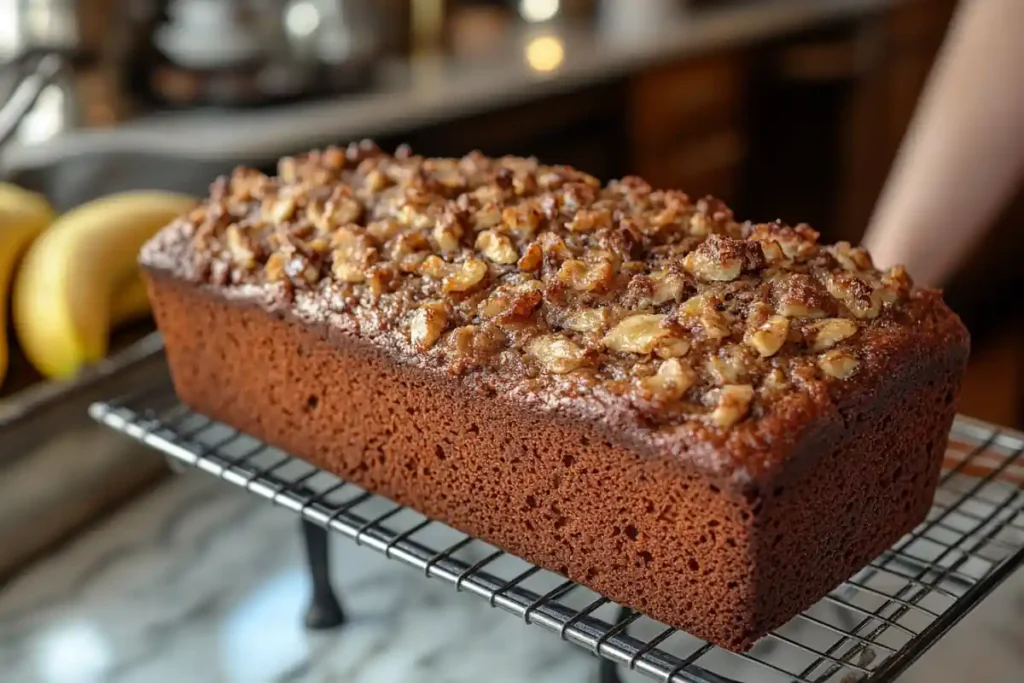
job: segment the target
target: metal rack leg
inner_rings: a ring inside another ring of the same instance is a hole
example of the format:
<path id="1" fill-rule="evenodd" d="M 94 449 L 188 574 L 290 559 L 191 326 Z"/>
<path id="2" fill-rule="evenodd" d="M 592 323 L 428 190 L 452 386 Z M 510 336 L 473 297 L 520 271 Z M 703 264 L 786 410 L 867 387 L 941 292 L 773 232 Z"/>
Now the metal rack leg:
<path id="1" fill-rule="evenodd" d="M 611 660 L 601 657 L 599 660 L 598 679 L 598 683 L 623 683 L 619 673 L 619 665 Z M 616 617 L 613 623 L 618 623 L 629 616 L 632 612 L 629 608 L 620 606 Z"/>
<path id="2" fill-rule="evenodd" d="M 301 523 L 304 542 L 311 578 L 312 591 L 309 605 L 305 615 L 305 624 L 309 629 L 324 630 L 338 627 L 344 623 L 345 617 L 330 580 L 329 563 L 328 530 L 303 518 Z"/>

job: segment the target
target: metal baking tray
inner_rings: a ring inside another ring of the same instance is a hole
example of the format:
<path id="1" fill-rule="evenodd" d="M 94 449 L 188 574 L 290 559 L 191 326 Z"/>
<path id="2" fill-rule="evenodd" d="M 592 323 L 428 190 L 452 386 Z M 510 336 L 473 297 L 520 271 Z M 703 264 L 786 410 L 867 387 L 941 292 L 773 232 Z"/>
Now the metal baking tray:
<path id="1" fill-rule="evenodd" d="M 159 385 L 123 399 L 94 403 L 89 412 L 96 420 L 162 452 L 172 460 L 197 468 L 296 512 L 305 523 L 344 536 L 521 619 L 602 658 L 601 681 L 617 681 L 617 670 L 634 670 L 668 683 L 873 681 L 891 681 L 944 636 L 946 632 L 1024 562 L 1024 440 L 1021 435 L 967 418 L 958 418 L 952 430 L 947 462 L 933 508 L 925 522 L 807 611 L 764 638 L 748 653 L 734 654 L 617 605 L 590 590 L 344 481 L 222 424 L 190 411 L 177 401 L 169 385 Z"/>

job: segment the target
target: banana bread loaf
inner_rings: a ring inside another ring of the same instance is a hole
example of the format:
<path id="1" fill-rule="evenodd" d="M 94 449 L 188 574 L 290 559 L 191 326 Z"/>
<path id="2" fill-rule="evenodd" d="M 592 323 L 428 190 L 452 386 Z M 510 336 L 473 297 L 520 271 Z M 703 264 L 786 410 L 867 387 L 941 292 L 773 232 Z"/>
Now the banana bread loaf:
<path id="1" fill-rule="evenodd" d="M 915 289 L 903 268 L 878 271 L 865 251 L 844 243 L 821 247 L 811 227 L 740 222 L 717 200 L 654 189 L 637 177 L 602 185 L 584 172 L 521 158 L 427 159 L 400 148 L 393 156 L 366 142 L 281 160 L 276 178 L 243 168 L 213 184 L 210 198 L 155 236 L 141 254 L 177 393 L 186 404 L 363 486 L 725 648 L 743 649 L 817 600 L 920 522 L 931 503 L 969 347 L 967 332 L 936 291 Z"/>

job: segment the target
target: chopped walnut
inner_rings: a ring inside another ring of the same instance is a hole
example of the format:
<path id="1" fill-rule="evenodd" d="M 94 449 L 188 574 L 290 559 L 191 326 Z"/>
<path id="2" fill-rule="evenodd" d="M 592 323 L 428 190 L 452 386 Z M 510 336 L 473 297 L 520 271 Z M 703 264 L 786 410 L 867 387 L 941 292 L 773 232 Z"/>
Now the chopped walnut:
<path id="1" fill-rule="evenodd" d="M 485 318 L 493 318 L 501 316 L 505 322 L 520 322 L 529 318 L 533 312 L 541 303 L 543 298 L 541 293 L 542 283 L 533 280 L 514 287 L 506 286 L 500 287 L 489 297 L 482 302 L 479 307 L 480 315 Z"/>
<path id="2" fill-rule="evenodd" d="M 582 309 L 572 312 L 566 317 L 564 325 L 568 329 L 582 333 L 603 333 L 607 327 L 608 321 L 608 314 L 607 309 L 601 308 L 595 309 Z"/>
<path id="3" fill-rule="evenodd" d="M 248 241 L 242 234 L 238 226 L 233 224 L 226 229 L 227 244 L 232 256 L 235 265 L 248 270 L 255 267 L 255 254 Z"/>
<path id="4" fill-rule="evenodd" d="M 750 239 L 762 242 L 774 242 L 778 244 L 786 258 L 793 259 L 807 259 L 817 251 L 817 242 L 819 234 L 808 226 L 802 224 L 795 227 L 790 227 L 775 223 L 761 224 L 753 226 Z"/>
<path id="5" fill-rule="evenodd" d="M 682 296 L 686 282 L 681 274 L 664 271 L 656 271 L 650 276 L 654 283 L 654 288 L 651 296 L 651 300 L 654 305 L 660 305 L 669 301 L 677 300 Z"/>
<path id="6" fill-rule="evenodd" d="M 734 384 L 724 386 L 719 390 L 716 405 L 711 414 L 711 418 L 714 424 L 721 428 L 728 428 L 733 426 L 747 415 L 754 395 L 753 386 L 745 384 L 739 385 Z"/>
<path id="7" fill-rule="evenodd" d="M 831 318 L 818 321 L 807 325 L 805 329 L 805 335 L 810 343 L 812 350 L 817 352 L 827 350 L 856 333 L 858 328 L 854 321 L 843 318 Z"/>
<path id="8" fill-rule="evenodd" d="M 509 264 L 516 263 L 519 259 L 519 255 L 508 237 L 499 234 L 491 230 L 486 230 L 478 234 L 474 247 L 488 259 L 495 263 L 502 264 Z"/>
<path id="9" fill-rule="evenodd" d="M 557 374 L 565 374 L 583 366 L 586 361 L 586 351 L 567 338 L 556 335 L 545 335 L 532 340 L 526 347 L 527 352 L 541 364 L 546 369 Z"/>
<path id="10" fill-rule="evenodd" d="M 392 219 L 387 219 L 379 221 L 375 221 L 368 224 L 366 228 L 366 233 L 378 243 L 384 243 L 396 236 L 401 232 L 402 226 L 396 221 Z"/>
<path id="11" fill-rule="evenodd" d="M 559 281 L 575 290 L 584 291 L 603 291 L 608 287 L 612 280 L 614 274 L 611 265 L 606 262 L 588 264 L 578 260 L 566 260 L 561 266 L 557 275 Z"/>
<path id="12" fill-rule="evenodd" d="M 275 252 L 269 256 L 264 268 L 265 277 L 271 282 L 278 282 L 284 280 L 286 276 L 285 270 L 285 266 L 287 262 L 287 258 L 282 252 Z"/>
<path id="13" fill-rule="evenodd" d="M 657 343 L 654 349 L 654 354 L 663 359 L 685 356 L 689 351 L 691 347 L 690 342 L 684 339 L 669 337 L 661 340 Z"/>
<path id="14" fill-rule="evenodd" d="M 471 258 L 464 263 L 453 273 L 447 276 L 443 282 L 443 290 L 446 292 L 465 292 L 472 289 L 482 282 L 488 271 L 487 265 L 479 259 Z"/>
<path id="15" fill-rule="evenodd" d="M 749 375 L 750 363 L 746 358 L 742 348 L 732 345 L 724 347 L 716 354 L 708 358 L 707 365 L 708 372 L 713 376 L 718 384 L 736 384 L 741 382 Z"/>
<path id="16" fill-rule="evenodd" d="M 690 366 L 676 358 L 671 358 L 662 362 L 656 374 L 641 380 L 641 385 L 658 400 L 667 401 L 677 400 L 682 397 L 695 381 L 695 374 Z"/>
<path id="17" fill-rule="evenodd" d="M 279 223 L 287 221 L 293 216 L 296 210 L 297 206 L 295 199 L 290 196 L 284 196 L 268 203 L 264 215 L 267 222 Z"/>
<path id="18" fill-rule="evenodd" d="M 460 356 L 468 356 L 473 350 L 478 328 L 474 325 L 465 325 L 452 331 L 451 336 L 452 344 L 456 353 Z"/>
<path id="19" fill-rule="evenodd" d="M 778 313 L 788 318 L 820 318 L 826 315 L 825 307 L 829 305 L 828 296 L 821 290 L 819 285 L 805 273 L 793 273 L 775 279 L 772 283 L 772 287 L 775 297 L 778 301 L 777 308 Z"/>
<path id="20" fill-rule="evenodd" d="M 414 312 L 410 325 L 410 341 L 418 348 L 425 350 L 431 348 L 440 337 L 448 323 L 448 315 L 445 304 L 441 302 L 432 302 L 424 305 Z"/>
<path id="21" fill-rule="evenodd" d="M 786 342 L 789 332 L 789 321 L 786 317 L 778 315 L 772 315 L 752 329 L 748 329 L 743 340 L 763 357 L 769 357 L 775 355 Z"/>
<path id="22" fill-rule="evenodd" d="M 680 307 L 680 313 L 698 319 L 704 334 L 707 338 L 715 340 L 728 338 L 732 333 L 730 320 L 728 314 L 718 310 L 714 298 L 700 294 L 685 301 Z"/>
<path id="23" fill-rule="evenodd" d="M 722 238 L 712 234 L 694 251 L 689 253 L 683 260 L 684 267 L 703 281 L 730 281 L 738 278 L 742 271 L 743 265 L 742 255 L 732 248 L 732 241 L 724 242 Z"/>
<path id="24" fill-rule="evenodd" d="M 592 232 L 598 230 L 607 229 L 612 226 L 612 217 L 610 212 L 606 210 L 582 210 L 577 212 L 573 219 L 568 223 L 567 227 L 570 231 L 577 232 Z"/>
<path id="25" fill-rule="evenodd" d="M 873 265 L 869 255 L 865 249 L 859 247 L 855 248 L 851 246 L 849 242 L 841 241 L 830 247 L 826 247 L 826 251 L 839 263 L 841 267 L 848 271 L 855 272 L 868 271 L 873 270 Z"/>
<path id="26" fill-rule="evenodd" d="M 504 209 L 500 216 L 500 220 L 507 230 L 526 238 L 532 236 L 539 226 L 542 215 L 538 207 L 528 204 Z M 489 226 L 481 226 L 477 227 L 491 227 Z"/>
<path id="27" fill-rule="evenodd" d="M 360 283 L 365 281 L 366 277 L 366 273 L 363 269 L 344 260 L 336 260 L 332 267 L 332 274 L 340 281 L 348 283 Z"/>
<path id="28" fill-rule="evenodd" d="M 448 219 L 439 219 L 433 230 L 432 235 L 440 250 L 444 252 L 455 252 L 460 248 L 463 231 L 461 227 L 456 221 Z"/>
<path id="29" fill-rule="evenodd" d="M 818 365 L 827 376 L 837 379 L 846 379 L 853 375 L 858 366 L 858 362 L 855 357 L 845 351 L 833 349 L 822 354 L 818 359 Z"/>
<path id="30" fill-rule="evenodd" d="M 855 317 L 863 319 L 872 319 L 877 317 L 880 313 L 882 302 L 872 286 L 857 275 L 846 271 L 840 271 L 835 273 L 828 272 L 823 275 L 825 286 L 830 295 L 844 304 Z"/>
<path id="31" fill-rule="evenodd" d="M 626 353 L 646 354 L 652 352 L 659 342 L 671 334 L 671 330 L 661 324 L 666 320 L 666 315 L 640 314 L 626 318 L 605 335 L 602 341 L 604 345 L 615 351 Z"/>
<path id="32" fill-rule="evenodd" d="M 785 391 L 789 389 L 790 385 L 786 378 L 785 373 L 778 368 L 774 368 L 766 374 L 762 383 L 762 387 L 766 392 L 773 393 Z"/>
<path id="33" fill-rule="evenodd" d="M 540 246 L 536 243 L 532 243 L 527 246 L 518 262 L 518 267 L 522 270 L 528 272 L 535 271 L 541 267 L 543 260 L 543 252 Z"/>

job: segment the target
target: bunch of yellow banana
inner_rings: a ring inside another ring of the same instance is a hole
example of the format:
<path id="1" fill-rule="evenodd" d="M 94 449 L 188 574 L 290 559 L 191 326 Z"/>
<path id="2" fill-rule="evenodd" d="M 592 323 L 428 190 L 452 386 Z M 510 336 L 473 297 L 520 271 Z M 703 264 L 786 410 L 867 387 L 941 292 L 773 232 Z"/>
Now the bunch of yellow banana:
<path id="1" fill-rule="evenodd" d="M 10 287 L 19 259 L 29 245 L 53 221 L 55 214 L 47 201 L 40 195 L 6 183 L 0 183 L 0 383 L 5 376 L 9 362 L 9 346 L 7 338 L 7 319 L 6 310 Z"/>
<path id="2" fill-rule="evenodd" d="M 54 219 L 53 211 L 40 196 L 0 183 L 0 295 L 6 300 L 8 285 L 13 282 L 13 316 L 15 333 L 26 356 L 43 375 L 54 380 L 74 376 L 82 367 L 101 359 L 107 354 L 110 331 L 116 325 L 149 312 L 149 302 L 137 265 L 137 254 L 143 243 L 174 218 L 189 209 L 196 201 L 189 196 L 157 191 L 139 191 L 122 193 L 91 201 Z M 6 340 L 0 338 L 0 381 L 7 354 Z"/>

